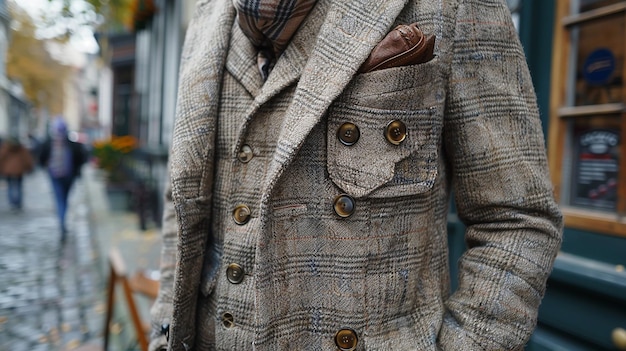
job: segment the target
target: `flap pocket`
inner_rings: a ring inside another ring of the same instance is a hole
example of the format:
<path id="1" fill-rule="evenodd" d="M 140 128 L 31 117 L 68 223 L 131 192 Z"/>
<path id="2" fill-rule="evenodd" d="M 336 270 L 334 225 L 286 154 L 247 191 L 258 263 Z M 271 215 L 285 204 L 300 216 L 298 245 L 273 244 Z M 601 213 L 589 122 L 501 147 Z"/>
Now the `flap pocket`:
<path id="1" fill-rule="evenodd" d="M 327 129 L 328 147 L 327 165 L 330 178 L 342 190 L 354 197 L 384 197 L 414 195 L 425 192 L 432 188 L 437 176 L 443 119 L 444 93 L 436 65 L 427 64 L 394 68 L 358 75 L 345 92 L 329 109 Z M 410 84 L 407 75 L 415 78 Z"/>

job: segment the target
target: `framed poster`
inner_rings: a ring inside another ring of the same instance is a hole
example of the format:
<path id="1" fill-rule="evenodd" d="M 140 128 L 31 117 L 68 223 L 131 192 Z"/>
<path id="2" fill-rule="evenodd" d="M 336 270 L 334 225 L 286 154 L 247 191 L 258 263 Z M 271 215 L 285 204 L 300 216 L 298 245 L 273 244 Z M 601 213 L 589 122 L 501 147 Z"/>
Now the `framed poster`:
<path id="1" fill-rule="evenodd" d="M 616 210 L 617 202 L 617 192 L 618 182 L 620 133 L 619 129 L 609 129 L 594 128 L 590 129 L 574 129 L 574 142 L 573 177 L 571 197 L 572 205 L 592 208 L 600 210 Z"/>

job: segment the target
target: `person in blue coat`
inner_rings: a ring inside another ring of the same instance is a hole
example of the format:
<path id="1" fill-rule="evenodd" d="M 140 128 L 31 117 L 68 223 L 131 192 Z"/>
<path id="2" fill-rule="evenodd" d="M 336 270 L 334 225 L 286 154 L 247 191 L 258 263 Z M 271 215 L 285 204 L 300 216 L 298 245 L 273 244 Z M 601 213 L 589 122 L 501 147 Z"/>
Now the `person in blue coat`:
<path id="1" fill-rule="evenodd" d="M 54 118 L 50 125 L 50 133 L 49 138 L 42 144 L 40 155 L 40 163 L 48 172 L 54 192 L 55 199 L 61 234 L 61 242 L 65 242 L 67 234 L 66 213 L 67 213 L 69 193 L 76 178 L 80 176 L 82 165 L 87 161 L 87 155 L 83 146 L 79 143 L 69 140 L 67 124 L 61 117 Z"/>

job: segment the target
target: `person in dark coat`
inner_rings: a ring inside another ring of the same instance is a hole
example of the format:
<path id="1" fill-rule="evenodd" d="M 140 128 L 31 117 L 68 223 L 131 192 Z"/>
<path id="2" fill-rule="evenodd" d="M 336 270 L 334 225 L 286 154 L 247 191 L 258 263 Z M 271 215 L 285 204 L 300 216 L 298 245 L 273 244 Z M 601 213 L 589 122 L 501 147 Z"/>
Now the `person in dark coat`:
<path id="1" fill-rule="evenodd" d="M 8 191 L 9 203 L 14 210 L 20 210 L 22 207 L 22 183 L 23 175 L 33 170 L 33 159 L 28 149 L 23 146 L 16 138 L 8 138 L 0 147 L 0 174 L 7 179 L 8 185 Z"/>
<path id="2" fill-rule="evenodd" d="M 50 177 L 54 192 L 58 216 L 61 232 L 61 241 L 64 242 L 67 234 L 66 218 L 66 214 L 68 206 L 68 199 L 71 188 L 76 178 L 80 176 L 81 168 L 87 159 L 86 152 L 83 146 L 79 143 L 74 142 L 68 139 L 68 132 L 67 125 L 62 118 L 56 118 L 51 122 L 50 129 L 50 137 L 42 144 L 40 152 L 40 163 L 47 171 Z"/>

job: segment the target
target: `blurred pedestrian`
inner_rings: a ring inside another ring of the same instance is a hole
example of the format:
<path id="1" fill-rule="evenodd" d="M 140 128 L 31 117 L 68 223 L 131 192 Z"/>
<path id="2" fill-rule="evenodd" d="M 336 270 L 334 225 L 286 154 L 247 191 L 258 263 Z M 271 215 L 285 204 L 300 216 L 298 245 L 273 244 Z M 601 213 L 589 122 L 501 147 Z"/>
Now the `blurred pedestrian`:
<path id="1" fill-rule="evenodd" d="M 21 144 L 17 138 L 8 138 L 0 147 L 0 174 L 7 179 L 8 185 L 8 196 L 11 207 L 15 210 L 20 210 L 22 207 L 22 183 L 23 175 L 33 170 L 34 163 L 33 159 L 28 149 Z"/>
<path id="2" fill-rule="evenodd" d="M 45 167 L 50 177 L 54 192 L 61 233 L 61 241 L 64 242 L 67 234 L 66 217 L 69 193 L 76 178 L 80 176 L 81 167 L 86 161 L 86 153 L 82 145 L 68 139 L 68 130 L 67 125 L 62 118 L 58 117 L 52 120 L 50 127 L 50 136 L 42 145 L 40 151 L 40 164 Z"/>

